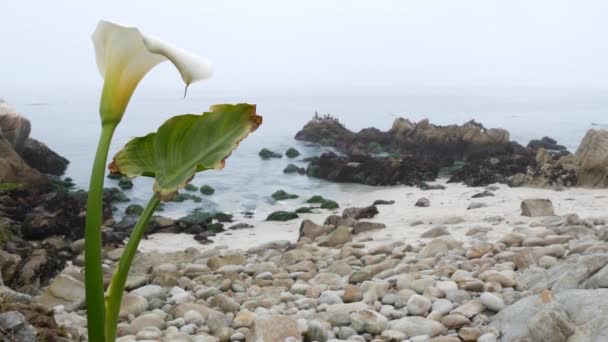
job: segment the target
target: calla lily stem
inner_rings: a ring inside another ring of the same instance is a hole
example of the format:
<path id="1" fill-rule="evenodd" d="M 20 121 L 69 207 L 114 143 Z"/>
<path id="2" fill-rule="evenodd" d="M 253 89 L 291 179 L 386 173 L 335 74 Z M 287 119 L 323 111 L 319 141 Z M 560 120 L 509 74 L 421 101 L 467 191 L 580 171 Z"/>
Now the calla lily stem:
<path id="1" fill-rule="evenodd" d="M 89 188 L 85 234 L 85 274 L 88 332 L 90 342 L 105 342 L 104 337 L 104 320 L 105 316 L 102 259 L 102 240 L 101 233 L 103 202 L 103 188 L 106 165 L 108 153 L 113 134 L 118 123 L 103 123 L 100 137 L 92 171 Z"/>
<path id="2" fill-rule="evenodd" d="M 130 267 L 146 228 L 160 201 L 157 195 L 153 194 L 141 215 L 133 230 L 126 246 L 120 259 L 118 267 L 115 272 L 109 286 L 106 301 L 106 309 L 105 334 L 107 341 L 114 341 L 116 333 L 121 303 Z"/>

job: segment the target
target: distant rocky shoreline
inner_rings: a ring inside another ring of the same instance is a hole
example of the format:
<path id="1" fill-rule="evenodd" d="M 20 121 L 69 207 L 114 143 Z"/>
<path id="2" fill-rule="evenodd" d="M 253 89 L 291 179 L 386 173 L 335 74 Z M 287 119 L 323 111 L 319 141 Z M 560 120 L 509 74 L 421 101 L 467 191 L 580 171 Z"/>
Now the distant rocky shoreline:
<path id="1" fill-rule="evenodd" d="M 395 120 L 391 129 L 385 132 L 370 127 L 356 133 L 349 130 L 335 118 L 328 116 L 315 116 L 294 137 L 299 140 L 336 148 L 341 154 L 327 152 L 311 161 L 307 169 L 307 175 L 338 182 L 349 182 L 373 185 L 391 185 L 402 184 L 416 186 L 435 179 L 444 171 L 452 182 L 461 182 L 470 186 L 485 186 L 495 183 L 503 183 L 513 186 L 552 187 L 608 187 L 608 131 L 591 129 L 583 139 L 577 152 L 573 154 L 549 137 L 530 141 L 526 147 L 509 140 L 510 134 L 506 130 L 498 128 L 487 128 L 474 121 L 459 125 L 440 126 L 431 124 L 427 119 L 417 123 L 401 118 Z"/>

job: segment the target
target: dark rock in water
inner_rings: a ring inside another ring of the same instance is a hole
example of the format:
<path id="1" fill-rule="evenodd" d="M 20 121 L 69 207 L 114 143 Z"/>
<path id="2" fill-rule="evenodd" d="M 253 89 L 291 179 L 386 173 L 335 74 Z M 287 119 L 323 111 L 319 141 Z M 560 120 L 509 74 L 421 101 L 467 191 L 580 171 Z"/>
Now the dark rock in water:
<path id="1" fill-rule="evenodd" d="M 180 193 L 176 195 L 173 200 L 175 202 L 183 202 L 187 200 L 191 200 L 197 203 L 201 202 L 202 200 L 202 198 L 198 196 L 187 193 Z"/>
<path id="2" fill-rule="evenodd" d="M 194 191 L 200 190 L 196 187 L 196 186 L 190 183 L 188 183 L 184 188 L 184 190 L 193 192 Z"/>
<path id="3" fill-rule="evenodd" d="M 272 151 L 265 148 L 264 148 L 259 152 L 259 156 L 263 159 L 265 160 L 273 158 L 282 158 L 282 155 L 278 153 Z"/>
<path id="4" fill-rule="evenodd" d="M 318 195 L 315 195 L 313 196 L 307 200 L 307 203 L 317 203 L 321 204 L 325 202 L 326 201 L 322 196 Z"/>
<path id="5" fill-rule="evenodd" d="M 209 185 L 204 185 L 200 187 L 200 192 L 205 195 L 210 195 L 214 194 L 215 190 L 214 188 Z"/>
<path id="6" fill-rule="evenodd" d="M 289 148 L 285 153 L 285 155 L 289 158 L 295 158 L 299 156 L 300 156 L 300 152 L 297 149 L 293 148 Z"/>
<path id="7" fill-rule="evenodd" d="M 336 202 L 332 200 L 326 200 L 321 204 L 321 208 L 324 209 L 333 210 L 339 208 L 339 204 Z"/>
<path id="8" fill-rule="evenodd" d="M 130 204 L 125 210 L 125 214 L 130 215 L 141 215 L 144 209 L 143 206 L 142 206 L 138 204 Z"/>
<path id="9" fill-rule="evenodd" d="M 115 231 L 124 232 L 130 232 L 134 227 L 139 219 L 140 216 L 137 214 L 128 214 L 123 217 L 121 221 L 114 225 L 114 229 Z"/>
<path id="10" fill-rule="evenodd" d="M 213 218 L 220 222 L 229 223 L 229 222 L 233 222 L 233 215 L 224 213 L 222 212 L 217 212 L 213 214 Z"/>
<path id="11" fill-rule="evenodd" d="M 204 212 L 200 210 L 195 210 L 187 216 L 177 219 L 180 225 L 188 226 L 197 225 L 206 226 L 211 223 L 213 219 L 213 213 Z"/>
<path id="12" fill-rule="evenodd" d="M 118 184 L 119 187 L 124 190 L 131 189 L 133 186 L 132 180 L 127 177 L 122 177 L 124 178 L 121 178 Z"/>
<path id="13" fill-rule="evenodd" d="M 66 171 L 69 161 L 49 148 L 44 143 L 29 137 L 25 142 L 23 149 L 20 154 L 25 161 L 32 167 L 43 173 L 60 176 Z"/>
<path id="14" fill-rule="evenodd" d="M 538 150 L 539 148 L 543 148 L 547 150 L 556 151 L 568 150 L 565 146 L 561 145 L 558 144 L 556 140 L 549 137 L 544 137 L 540 140 L 536 139 L 532 140 L 528 143 L 527 147 L 532 149 L 534 150 Z"/>
<path id="15" fill-rule="evenodd" d="M 290 194 L 286 192 L 283 190 L 276 190 L 271 196 L 274 200 L 278 201 L 282 200 L 293 199 L 300 197 L 299 196 L 294 194 Z"/>
<path id="16" fill-rule="evenodd" d="M 328 117 L 322 118 L 315 116 L 315 118 L 307 123 L 296 135 L 294 139 L 298 140 L 318 143 L 323 145 L 332 146 L 339 146 L 345 144 L 344 142 L 348 142 L 354 138 L 354 133 L 347 129 L 335 118 Z"/>
<path id="17" fill-rule="evenodd" d="M 120 189 L 116 188 L 104 188 L 103 193 L 104 201 L 109 202 L 129 202 L 130 200 Z"/>
<path id="18" fill-rule="evenodd" d="M 295 212 L 299 214 L 304 213 L 311 213 L 313 212 L 311 207 L 301 207 L 295 210 Z"/>
<path id="19" fill-rule="evenodd" d="M 378 209 L 374 206 L 372 204 L 372 206 L 360 208 L 354 207 L 344 209 L 342 216 L 344 218 L 351 217 L 357 220 L 369 218 L 373 218 L 375 216 L 379 213 Z"/>
<path id="20" fill-rule="evenodd" d="M 63 179 L 57 176 L 50 175 L 49 174 L 48 179 L 51 184 L 53 190 L 61 191 L 66 192 L 70 191 L 75 185 L 75 184 L 70 177 L 67 177 Z"/>
<path id="21" fill-rule="evenodd" d="M 418 199 L 415 204 L 415 206 L 420 207 L 429 207 L 430 205 L 430 200 L 426 198 L 423 197 L 423 198 Z"/>
<path id="22" fill-rule="evenodd" d="M 395 203 L 395 201 L 393 200 L 383 200 L 379 199 L 381 200 L 375 200 L 372 205 L 391 205 Z"/>
<path id="23" fill-rule="evenodd" d="M 300 174 L 304 174 L 306 173 L 306 169 L 298 166 L 294 164 L 288 164 L 283 171 L 283 173 L 288 174 L 296 173 Z"/>
<path id="24" fill-rule="evenodd" d="M 269 221 L 286 221 L 298 218 L 299 216 L 295 212 L 281 211 L 277 211 L 272 213 L 268 216 L 266 220 Z"/>
<path id="25" fill-rule="evenodd" d="M 116 180 L 120 180 L 123 176 L 122 174 L 118 173 L 110 173 L 105 176 L 109 179 Z"/>
<path id="26" fill-rule="evenodd" d="M 233 225 L 228 228 L 228 230 L 238 230 L 245 229 L 254 228 L 254 226 L 246 223 L 239 223 L 234 225 Z"/>
<path id="27" fill-rule="evenodd" d="M 485 191 L 472 195 L 471 198 L 478 198 L 489 197 L 496 196 L 490 191 L 485 190 Z"/>
<path id="28" fill-rule="evenodd" d="M 405 156 L 399 159 L 388 157 L 373 157 L 368 155 L 346 156 L 340 156 L 332 152 L 326 152 L 319 157 L 313 160 L 308 166 L 307 173 L 310 176 L 337 182 L 345 182 L 358 183 L 370 185 L 394 185 L 398 184 L 415 185 L 423 181 L 430 181 L 436 179 L 439 169 L 439 165 L 429 160 L 423 159 L 418 159 L 412 156 Z"/>
<path id="29" fill-rule="evenodd" d="M 418 187 L 422 190 L 445 190 L 446 188 L 446 187 L 440 184 L 432 184 L 434 185 L 429 184 L 426 182 L 422 182 L 418 184 Z"/>

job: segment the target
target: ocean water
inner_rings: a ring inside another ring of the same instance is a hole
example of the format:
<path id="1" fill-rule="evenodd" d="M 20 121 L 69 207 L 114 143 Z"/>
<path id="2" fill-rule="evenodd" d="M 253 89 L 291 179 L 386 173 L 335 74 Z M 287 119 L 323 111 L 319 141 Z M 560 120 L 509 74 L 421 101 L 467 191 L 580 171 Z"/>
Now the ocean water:
<path id="1" fill-rule="evenodd" d="M 164 215 L 179 217 L 193 209 L 200 207 L 234 213 L 245 211 L 268 212 L 272 207 L 277 211 L 282 204 L 273 204 L 270 195 L 279 188 L 300 195 L 302 200 L 314 194 L 346 202 L 352 192 L 368 191 L 370 187 L 351 184 L 336 184 L 299 175 L 284 175 L 281 170 L 290 162 L 303 166 L 302 158 L 318 154 L 325 149 L 296 141 L 293 135 L 317 112 L 321 114 L 331 113 L 353 131 L 372 126 L 384 130 L 389 129 L 395 118 L 400 116 L 416 121 L 426 118 L 437 124 L 459 124 L 474 119 L 488 127 L 501 127 L 510 131 L 512 140 L 525 144 L 531 139 L 549 135 L 574 151 L 587 130 L 594 127 L 608 128 L 608 98 L 605 91 L 588 90 L 452 88 L 348 88 L 268 91 L 262 90 L 209 94 L 191 92 L 185 100 L 181 96 L 181 89 L 161 90 L 142 88 L 135 93 L 124 118 L 116 133 L 110 152 L 111 157 L 130 139 L 153 131 L 173 114 L 201 113 L 212 104 L 246 102 L 257 104 L 257 112 L 265 118 L 262 126 L 245 140 L 227 161 L 225 169 L 221 171 L 209 171 L 198 174 L 192 183 L 196 185 L 209 184 L 217 190 L 213 196 L 203 196 L 203 202 L 170 203 L 167 207 Z M 85 89 L 62 91 L 54 89 L 21 91 L 9 89 L 1 93 L 2 97 L 32 121 L 32 136 L 44 142 L 71 162 L 66 175 L 73 178 L 78 188 L 86 188 L 99 132 L 98 102 L 99 94 L 97 89 Z M 147 178 L 137 178 L 133 189 L 125 191 L 134 203 L 145 203 L 151 194 L 152 180 Z M 293 160 L 286 158 L 263 161 L 256 154 L 264 147 L 283 153 L 289 146 L 299 149 L 303 156 Z M 117 186 L 114 181 L 106 180 L 106 186 Z"/>

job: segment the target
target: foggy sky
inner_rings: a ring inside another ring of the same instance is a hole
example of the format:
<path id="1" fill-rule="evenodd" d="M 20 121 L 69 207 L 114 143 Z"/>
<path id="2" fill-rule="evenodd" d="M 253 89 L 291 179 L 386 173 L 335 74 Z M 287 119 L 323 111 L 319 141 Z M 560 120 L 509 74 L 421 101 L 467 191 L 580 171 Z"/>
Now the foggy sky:
<path id="1" fill-rule="evenodd" d="M 387 1 L 327 0 L 290 1 L 284 0 L 200 1 L 130 1 L 124 0 L 86 1 L 21 1 L 3 1 L 0 7 L 0 88 L 39 86 L 50 87 L 98 87 L 102 82 L 96 68 L 90 36 L 100 18 L 137 26 L 145 32 L 207 57 L 214 64 L 214 79 L 194 87 L 225 89 L 344 86 L 439 85 L 524 86 L 608 89 L 608 1 L 514 0 L 505 1 L 479 0 L 412 1 L 404 0 Z M 144 81 L 147 87 L 181 87 L 181 80 L 170 64 L 153 70 Z"/>

